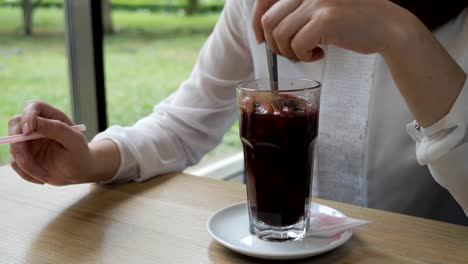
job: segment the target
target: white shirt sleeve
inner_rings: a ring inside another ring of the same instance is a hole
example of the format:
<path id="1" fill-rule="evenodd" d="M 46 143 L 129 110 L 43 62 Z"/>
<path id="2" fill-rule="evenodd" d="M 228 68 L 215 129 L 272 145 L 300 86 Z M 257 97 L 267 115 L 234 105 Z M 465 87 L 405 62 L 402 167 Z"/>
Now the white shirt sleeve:
<path id="1" fill-rule="evenodd" d="M 177 91 L 168 98 L 154 107 L 154 112 L 130 127 L 112 126 L 102 133 L 98 134 L 92 141 L 110 139 L 117 144 L 120 152 L 121 162 L 119 170 L 110 182 L 143 181 L 160 174 L 182 170 L 187 166 L 197 163 L 204 154 L 219 144 L 225 132 L 230 128 L 237 117 L 237 109 L 235 84 L 243 80 L 251 78 L 253 74 L 253 64 L 246 37 L 246 26 L 243 19 L 244 1 L 234 0 L 228 0 L 217 24 L 213 32 L 202 49 L 197 62 L 189 79 L 180 85 Z"/>
<path id="2" fill-rule="evenodd" d="M 420 128 L 415 121 L 407 126 L 407 131 L 416 142 L 416 154 L 418 162 L 422 165 L 427 165 L 434 179 L 442 186 L 448 190 L 468 215 L 468 193 L 466 189 L 468 186 L 468 135 L 467 131 L 468 119 L 468 76 L 460 93 L 449 113 L 440 120 L 431 126 L 426 128 Z M 449 53 L 467 74 L 468 70 L 468 9 L 465 9 L 457 18 L 448 24 L 444 31 L 439 31 L 435 33 L 436 36 L 446 48 Z"/>
<path id="3" fill-rule="evenodd" d="M 457 99 L 448 115 L 429 127 L 425 128 L 419 127 L 415 121 L 407 126 L 407 130 L 410 135 L 416 142 L 416 154 L 418 161 L 421 165 L 428 165 L 432 175 L 439 184 L 449 190 L 456 200 L 462 206 L 466 214 L 468 211 L 468 193 L 466 189 L 468 186 L 468 145 L 466 131 L 468 120 L 468 77 Z"/>
<path id="4" fill-rule="evenodd" d="M 468 81 L 465 81 L 465 83 L 449 113 L 440 120 L 429 127 L 426 128 L 420 127 L 416 121 L 413 122 L 407 126 L 407 130 L 410 135 L 416 142 L 416 154 L 418 162 L 422 165 L 425 165 L 440 158 L 461 143 L 465 135 L 468 116 Z"/>

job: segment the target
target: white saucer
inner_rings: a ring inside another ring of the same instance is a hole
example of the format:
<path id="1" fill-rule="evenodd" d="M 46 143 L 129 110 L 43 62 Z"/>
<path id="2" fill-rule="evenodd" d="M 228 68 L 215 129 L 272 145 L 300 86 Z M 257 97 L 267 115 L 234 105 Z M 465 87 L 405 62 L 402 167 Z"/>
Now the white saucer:
<path id="1" fill-rule="evenodd" d="M 234 251 L 250 256 L 267 259 L 296 259 L 308 257 L 321 254 L 336 248 L 348 241 L 352 235 L 352 231 L 347 231 L 340 235 L 329 238 L 307 237 L 303 240 L 288 242 L 272 242 L 260 240 L 254 235 L 250 234 L 249 229 L 248 211 L 246 203 L 244 202 L 226 207 L 215 212 L 209 219 L 207 224 L 209 233 L 217 242 Z M 345 216 L 342 213 L 332 208 L 316 203 L 312 203 L 311 210 L 336 216 Z"/>

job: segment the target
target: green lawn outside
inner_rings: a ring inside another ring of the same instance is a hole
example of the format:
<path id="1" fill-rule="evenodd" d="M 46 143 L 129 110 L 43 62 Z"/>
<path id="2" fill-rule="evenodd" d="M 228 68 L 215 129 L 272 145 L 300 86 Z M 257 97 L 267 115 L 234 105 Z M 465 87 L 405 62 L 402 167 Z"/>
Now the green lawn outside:
<path id="1" fill-rule="evenodd" d="M 111 0 L 111 3 L 114 4 L 135 5 L 135 6 L 148 5 L 182 5 L 187 4 L 188 0 Z M 222 3 L 225 1 L 223 0 L 200 0 L 200 4 L 203 5 L 216 3 L 217 4 Z M 0 4 L 14 4 L 12 3 L 18 4 L 22 1 L 20 0 L 0 0 Z M 59 4 L 63 3 L 63 0 L 42 0 L 41 3 L 50 3 Z"/>
<path id="2" fill-rule="evenodd" d="M 192 17 L 153 13 L 131 12 L 119 10 L 113 12 L 114 21 L 119 32 L 105 38 L 105 62 L 109 124 L 129 125 L 151 112 L 153 105 L 160 101 L 176 89 L 180 83 L 188 77 L 202 45 L 215 24 L 218 14 L 197 15 Z M 21 20 L 19 8 L 2 7 L 0 12 L 0 86 L 2 90 L 0 114 L 0 135 L 7 135 L 7 120 L 21 110 L 25 101 L 32 99 L 44 100 L 70 114 L 70 101 L 68 87 L 68 73 L 64 43 L 62 10 L 54 8 L 40 8 L 35 12 L 35 33 L 33 37 L 24 37 L 18 33 Z M 239 151 L 238 127 L 234 126 L 225 136 L 223 143 L 211 156 Z M 5 163 L 8 159 L 8 147 L 0 145 L 0 163 Z"/>
<path id="3" fill-rule="evenodd" d="M 188 8 L 189 2 L 188 0 L 111 0 L 111 3 L 113 10 L 123 9 L 124 10 L 142 10 L 154 12 L 168 11 L 169 12 L 183 12 Z M 222 10 L 225 0 L 199 0 L 198 7 L 196 11 L 198 13 L 203 13 Z M 38 3 L 39 7 L 63 7 L 63 0 L 32 0 L 34 3 Z M 0 0 L 0 7 L 10 6 L 19 7 L 21 4 L 21 0 Z"/>

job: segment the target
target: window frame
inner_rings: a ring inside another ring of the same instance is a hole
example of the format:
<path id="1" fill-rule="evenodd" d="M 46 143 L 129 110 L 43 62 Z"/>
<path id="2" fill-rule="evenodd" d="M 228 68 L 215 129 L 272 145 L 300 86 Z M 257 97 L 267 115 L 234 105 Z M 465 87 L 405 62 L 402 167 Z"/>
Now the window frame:
<path id="1" fill-rule="evenodd" d="M 102 17 L 101 10 L 101 1 L 91 0 L 64 0 L 65 34 L 68 61 L 70 94 L 73 120 L 77 123 L 84 124 L 88 127 L 85 136 L 90 140 L 97 134 L 107 128 L 107 121 L 104 72 L 103 49 Z"/>

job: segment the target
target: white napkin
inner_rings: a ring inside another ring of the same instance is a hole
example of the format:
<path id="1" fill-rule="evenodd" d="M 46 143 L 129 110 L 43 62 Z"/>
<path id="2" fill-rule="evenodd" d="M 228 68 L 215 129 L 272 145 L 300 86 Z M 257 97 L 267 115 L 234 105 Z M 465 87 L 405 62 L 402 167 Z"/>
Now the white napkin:
<path id="1" fill-rule="evenodd" d="M 367 207 L 367 180 L 364 173 L 367 136 L 367 125 L 369 110 L 369 100 L 373 83 L 373 76 L 376 59 L 376 55 L 363 55 L 344 50 L 330 45 L 326 52 L 326 58 L 321 95 L 319 126 L 317 167 L 318 173 L 315 183 L 319 197 Z"/>
<path id="2" fill-rule="evenodd" d="M 346 217 L 339 217 L 327 214 L 316 212 L 318 213 L 312 213 L 310 217 L 310 225 L 308 230 L 305 236 L 324 237 L 331 237 L 342 233 L 349 230 L 355 230 L 353 229 L 364 227 L 371 223 L 370 221 L 357 219 Z"/>

